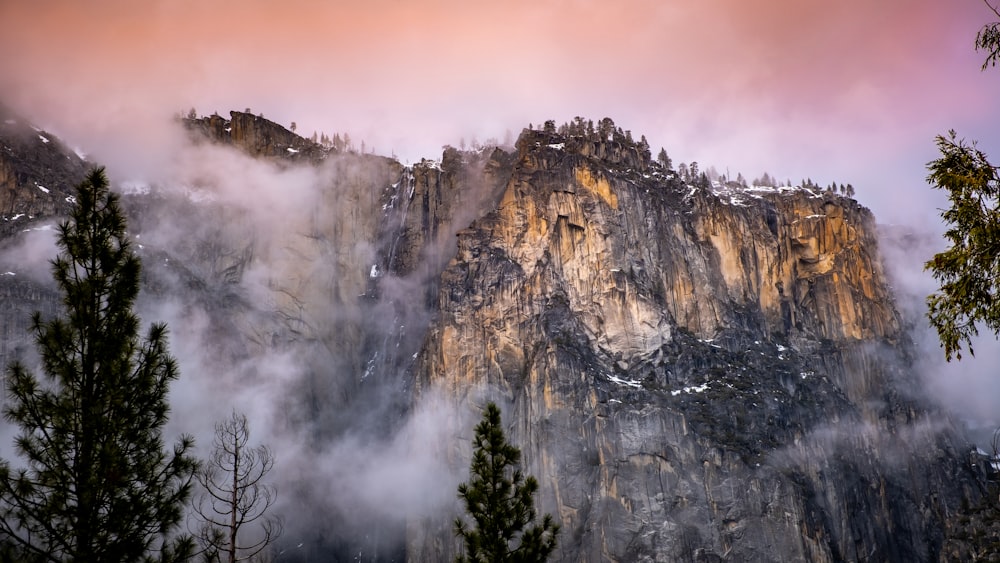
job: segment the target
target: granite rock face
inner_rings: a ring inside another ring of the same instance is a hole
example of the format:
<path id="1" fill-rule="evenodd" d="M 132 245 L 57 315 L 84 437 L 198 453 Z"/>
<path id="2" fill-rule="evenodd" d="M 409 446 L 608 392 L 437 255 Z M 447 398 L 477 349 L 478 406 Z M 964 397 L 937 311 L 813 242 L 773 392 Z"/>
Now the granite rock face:
<path id="1" fill-rule="evenodd" d="M 325 158 L 329 151 L 320 145 L 303 138 L 280 125 L 261 116 L 246 112 L 231 111 L 228 120 L 217 114 L 204 117 L 183 119 L 183 123 L 188 130 L 199 134 L 196 140 L 206 138 L 217 143 L 233 145 L 252 157 L 279 159 L 286 161 L 307 161 Z"/>
<path id="2" fill-rule="evenodd" d="M 458 253 L 442 275 L 438 314 L 417 365 L 418 392 L 442 388 L 459 403 L 480 401 L 483 393 L 503 402 L 513 441 L 522 446 L 526 467 L 541 483 L 541 505 L 563 523 L 559 561 L 925 561 L 938 559 L 945 523 L 976 483 L 960 451 L 962 444 L 947 419 L 907 391 L 916 383 L 907 346 L 880 261 L 873 216 L 851 199 L 799 189 L 705 189 L 688 186 L 671 173 L 643 162 L 607 157 L 620 151 L 547 133 L 527 131 L 519 139 L 517 159 L 497 207 L 458 234 Z M 410 560 L 448 560 L 456 551 L 447 520 L 415 525 L 408 552 Z M 456 443 L 448 453 L 459 463 L 467 462 L 468 447 Z"/>
<path id="3" fill-rule="evenodd" d="M 44 131 L 18 116 L 10 112 L 0 105 L 0 234 L 7 235 L 23 230 L 31 223 L 55 216 L 61 216 L 69 210 L 76 185 L 83 179 L 87 166 L 86 161 L 67 147 L 55 136 Z"/>

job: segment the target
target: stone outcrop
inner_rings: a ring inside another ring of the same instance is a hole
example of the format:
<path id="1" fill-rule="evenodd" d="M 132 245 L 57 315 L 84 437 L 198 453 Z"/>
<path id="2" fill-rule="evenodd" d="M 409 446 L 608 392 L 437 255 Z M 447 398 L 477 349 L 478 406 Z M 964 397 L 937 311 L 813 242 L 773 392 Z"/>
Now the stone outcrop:
<path id="1" fill-rule="evenodd" d="M 68 148 L 57 137 L 38 128 L 0 106 L 0 235 L 8 235 L 27 228 L 29 224 L 55 216 L 62 216 L 69 210 L 75 188 L 83 178 L 87 167 L 86 161 Z"/>
<path id="2" fill-rule="evenodd" d="M 715 190 L 690 187 L 662 168 L 643 168 L 607 148 L 530 130 L 519 139 L 517 160 L 496 208 L 458 234 L 458 254 L 442 275 L 438 315 L 416 365 L 418 392 L 441 388 L 457 402 L 476 402 L 483 394 L 503 402 L 513 440 L 522 446 L 527 470 L 540 480 L 542 505 L 563 525 L 558 561 L 934 561 L 943 541 L 942 526 L 976 486 L 950 422 L 908 391 L 915 383 L 909 353 L 882 269 L 872 215 L 851 199 L 801 189 Z M 408 552 L 410 560 L 447 560 L 455 554 L 449 519 L 415 524 Z M 441 453 L 466 464 L 469 446 L 456 441 Z"/>
<path id="3" fill-rule="evenodd" d="M 285 161 L 315 161 L 324 158 L 330 151 L 316 143 L 303 138 L 280 125 L 264 118 L 260 115 L 256 116 L 248 112 L 231 111 L 228 120 L 217 114 L 205 117 L 183 119 L 184 125 L 191 131 L 214 142 L 233 145 L 250 156 L 277 159 Z"/>

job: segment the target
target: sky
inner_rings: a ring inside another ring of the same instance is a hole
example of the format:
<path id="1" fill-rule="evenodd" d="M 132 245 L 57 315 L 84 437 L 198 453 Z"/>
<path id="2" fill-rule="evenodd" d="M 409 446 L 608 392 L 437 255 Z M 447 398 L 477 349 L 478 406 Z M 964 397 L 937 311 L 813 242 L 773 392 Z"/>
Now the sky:
<path id="1" fill-rule="evenodd" d="M 947 201 L 925 183 L 926 163 L 935 157 L 934 137 L 953 128 L 1000 161 L 1000 69 L 980 70 L 985 55 L 974 51 L 975 32 L 996 17 L 982 0 L 669 0 L 507 0 L 499 3 L 474 0 L 286 0 L 0 1 L 0 100 L 107 165 L 113 178 L 138 180 L 153 167 L 171 165 L 165 156 L 170 117 L 194 107 L 200 115 L 248 108 L 286 126 L 296 121 L 300 134 L 346 132 L 378 153 L 397 156 L 405 162 L 440 156 L 443 145 L 498 137 L 547 120 L 612 117 L 618 125 L 648 139 L 654 151 L 663 146 L 676 163 L 698 161 L 701 167 L 753 178 L 766 172 L 780 180 L 851 183 L 881 223 L 901 223 L 940 233 L 938 213 Z M 920 297 L 933 287 L 918 275 L 902 289 Z M 976 371 L 992 382 L 995 370 L 984 363 L 942 369 Z M 976 347 L 981 355 L 999 355 L 995 341 Z M 896 256 L 918 270 L 926 256 Z M 970 383 L 964 397 L 983 396 L 981 385 Z M 983 411 L 1000 406 L 998 394 L 989 383 L 991 401 Z"/>
<path id="2" fill-rule="evenodd" d="M 194 107 L 201 115 L 248 108 L 286 126 L 295 120 L 301 134 L 347 132 L 378 152 L 410 161 L 439 157 L 442 145 L 496 137 L 551 118 L 561 123 L 579 115 L 596 120 L 606 116 L 669 153 L 675 162 L 697 162 L 752 178 L 766 172 L 780 179 L 850 182 L 883 222 L 922 223 L 935 220 L 943 198 L 925 186 L 926 164 L 934 155 L 933 137 L 951 129 L 1000 155 L 1000 70 L 981 72 L 982 55 L 973 50 L 974 35 L 993 15 L 981 0 L 842 0 L 834 3 L 815 0 L 625 0 L 614 2 L 571 0 L 486 2 L 459 0 L 345 2 L 340 0 L 74 1 L 0 2 L 0 99 L 110 165 L 112 174 L 135 175 L 163 139 L 158 128 L 172 114 Z"/>

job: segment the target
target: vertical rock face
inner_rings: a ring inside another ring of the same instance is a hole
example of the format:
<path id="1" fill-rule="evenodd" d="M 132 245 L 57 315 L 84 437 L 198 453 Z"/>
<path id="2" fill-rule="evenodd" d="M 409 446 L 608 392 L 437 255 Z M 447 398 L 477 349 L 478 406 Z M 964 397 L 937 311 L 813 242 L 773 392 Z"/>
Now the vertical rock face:
<path id="1" fill-rule="evenodd" d="M 207 117 L 183 119 L 184 124 L 189 130 L 194 131 L 213 141 L 238 147 L 247 154 L 254 157 L 279 158 L 290 161 L 322 159 L 328 154 L 328 150 L 317 144 L 301 137 L 279 125 L 260 116 L 255 116 L 248 112 L 231 111 L 228 120 L 216 114 Z"/>
<path id="2" fill-rule="evenodd" d="M 0 106 L 0 236 L 22 231 L 28 223 L 68 212 L 75 186 L 83 179 L 87 162 L 71 151 L 56 137 L 34 126 Z"/>
<path id="3" fill-rule="evenodd" d="M 541 505 L 563 523 L 559 559 L 567 561 L 925 561 L 937 558 L 944 523 L 974 480 L 956 449 L 958 442 L 948 422 L 905 391 L 914 384 L 907 348 L 881 265 L 872 215 L 851 199 L 799 189 L 710 190 L 688 187 L 672 174 L 616 147 L 542 132 L 525 132 L 519 140 L 517 159 L 496 208 L 458 234 L 458 253 L 442 275 L 438 319 L 432 324 L 417 367 L 418 393 L 441 388 L 461 403 L 487 394 L 502 399 L 514 441 L 522 446 L 527 470 L 541 482 Z M 409 547 L 410 560 L 447 560 L 455 554 L 448 520 L 415 524 Z M 455 460 L 468 460 L 460 445 Z"/>

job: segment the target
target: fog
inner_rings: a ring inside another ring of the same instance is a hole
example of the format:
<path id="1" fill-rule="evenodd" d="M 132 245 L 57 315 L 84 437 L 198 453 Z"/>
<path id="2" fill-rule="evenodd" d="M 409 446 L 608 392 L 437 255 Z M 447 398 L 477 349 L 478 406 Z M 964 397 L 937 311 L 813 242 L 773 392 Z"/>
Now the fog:
<path id="1" fill-rule="evenodd" d="M 881 249 L 893 287 L 897 305 L 914 342 L 918 360 L 915 366 L 924 385 L 923 392 L 943 406 L 974 431 L 971 435 L 982 448 L 988 449 L 993 429 L 1000 425 L 1000 382 L 996 366 L 1000 363 L 1000 346 L 994 333 L 984 329 L 973 340 L 974 355 L 963 351 L 961 360 L 946 361 L 938 336 L 928 322 L 926 298 L 937 288 L 937 283 L 929 273 L 923 269 L 923 263 L 937 253 L 945 250 L 947 244 L 936 227 L 898 226 L 882 227 Z"/>
<path id="2" fill-rule="evenodd" d="M 378 159 L 358 156 L 332 157 L 320 166 L 284 166 L 250 157 L 231 147 L 179 144 L 162 160 L 170 165 L 143 170 L 146 195 L 134 199 L 138 239 L 151 287 L 139 304 L 143 319 L 167 322 L 171 330 L 171 349 L 180 364 L 181 379 L 171 389 L 172 416 L 168 434 L 193 433 L 202 448 L 211 442 L 213 424 L 232 409 L 247 413 L 253 441 L 270 445 L 277 459 L 271 478 L 280 491 L 276 511 L 288 520 L 281 545 L 297 557 L 320 557 L 316 549 L 347 548 L 367 552 L 397 549 L 404 518 L 419 518 L 454 501 L 459 474 L 441 449 L 468 425 L 468 413 L 428 392 L 418 403 L 410 403 L 404 370 L 417 348 L 430 315 L 423 298 L 428 272 L 400 278 L 384 271 L 377 297 L 367 298 L 373 264 L 386 269 L 376 247 L 386 216 L 378 207 L 382 191 L 405 180 Z M 439 263 L 432 247 L 424 259 Z"/>

